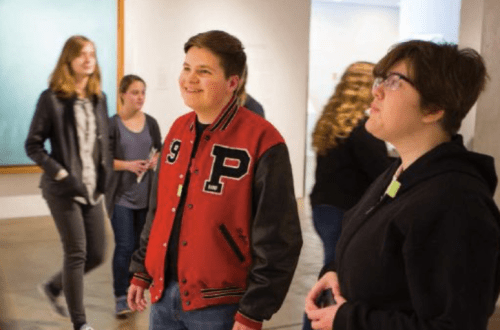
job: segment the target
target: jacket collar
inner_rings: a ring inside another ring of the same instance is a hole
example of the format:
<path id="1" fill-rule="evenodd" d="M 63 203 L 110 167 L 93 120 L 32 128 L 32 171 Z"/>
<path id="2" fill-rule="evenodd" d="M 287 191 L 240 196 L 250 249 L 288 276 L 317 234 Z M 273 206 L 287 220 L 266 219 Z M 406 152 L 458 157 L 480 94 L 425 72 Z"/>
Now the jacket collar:
<path id="1" fill-rule="evenodd" d="M 233 120 L 238 111 L 238 107 L 239 108 L 236 96 L 233 96 L 226 106 L 223 109 L 214 121 L 214 122 L 207 127 L 207 131 L 214 132 L 218 130 L 222 131 L 226 130 Z M 195 127 L 196 116 L 195 114 L 189 128 L 192 132 Z"/>

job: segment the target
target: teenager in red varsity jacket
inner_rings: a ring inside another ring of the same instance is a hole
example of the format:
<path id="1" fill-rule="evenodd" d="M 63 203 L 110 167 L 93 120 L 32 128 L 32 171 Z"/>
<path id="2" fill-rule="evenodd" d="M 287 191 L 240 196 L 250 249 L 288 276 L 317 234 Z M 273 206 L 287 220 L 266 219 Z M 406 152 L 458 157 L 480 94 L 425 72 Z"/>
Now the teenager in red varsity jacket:
<path id="1" fill-rule="evenodd" d="M 150 211 L 141 238 L 141 245 L 132 258 L 131 269 L 135 274 L 129 289 L 129 305 L 134 310 L 145 310 L 144 289 L 149 288 L 152 300 L 150 329 L 235 329 L 261 329 L 263 319 L 269 319 L 279 309 L 286 295 L 296 267 L 302 241 L 288 150 L 281 135 L 269 122 L 245 108 L 238 106 L 234 93 L 247 59 L 239 40 L 222 31 L 210 31 L 193 36 L 185 45 L 186 57 L 179 81 L 184 103 L 194 110 L 176 120 L 165 139 L 159 167 L 151 196 Z"/>

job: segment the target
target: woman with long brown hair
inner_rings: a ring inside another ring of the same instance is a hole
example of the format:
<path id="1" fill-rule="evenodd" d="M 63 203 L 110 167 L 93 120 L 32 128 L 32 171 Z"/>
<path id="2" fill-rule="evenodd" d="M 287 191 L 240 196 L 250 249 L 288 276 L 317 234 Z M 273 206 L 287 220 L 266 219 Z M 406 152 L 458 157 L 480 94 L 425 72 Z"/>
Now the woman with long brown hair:
<path id="1" fill-rule="evenodd" d="M 39 287 L 42 294 L 47 298 L 55 312 L 61 316 L 68 316 L 68 312 L 58 299 L 63 291 L 66 300 L 74 330 L 93 330 L 87 323 L 83 301 L 83 275 L 103 263 L 105 247 L 105 213 L 103 205 L 103 194 L 111 169 L 111 159 L 109 155 L 108 130 L 108 120 L 106 98 L 101 89 L 100 71 L 93 42 L 83 36 L 72 36 L 66 42 L 49 82 L 49 88 L 41 93 L 25 144 L 27 155 L 43 169 L 40 187 L 53 217 L 63 245 L 64 257 L 63 269 Z M 43 145 L 46 140 L 50 141 L 51 149 L 50 154 Z"/>

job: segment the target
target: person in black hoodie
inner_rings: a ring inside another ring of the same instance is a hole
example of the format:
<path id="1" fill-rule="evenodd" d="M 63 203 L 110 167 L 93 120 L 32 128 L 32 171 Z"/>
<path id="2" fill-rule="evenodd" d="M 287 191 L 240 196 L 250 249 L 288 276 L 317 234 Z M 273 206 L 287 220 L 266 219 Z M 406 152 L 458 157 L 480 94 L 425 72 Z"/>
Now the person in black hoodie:
<path id="1" fill-rule="evenodd" d="M 436 330 L 465 329 L 484 330 L 494 310 L 500 287 L 500 213 L 492 198 L 497 182 L 493 158 L 466 150 L 460 135 L 456 134 L 462 121 L 484 88 L 487 77 L 484 61 L 476 51 L 468 48 L 459 50 L 456 45 L 412 40 L 398 44 L 374 67 L 375 80 L 372 92 L 374 96 L 366 129 L 375 136 L 394 145 L 401 158 L 384 172 L 370 187 L 357 205 L 345 215 L 341 237 L 337 245 L 335 262 L 323 268 L 320 279 L 306 297 L 306 311 L 314 329 L 356 330 L 367 329 L 399 330 L 403 329 Z M 316 305 L 316 300 L 326 289 L 331 289 L 335 301 L 331 306 L 321 308 Z"/>

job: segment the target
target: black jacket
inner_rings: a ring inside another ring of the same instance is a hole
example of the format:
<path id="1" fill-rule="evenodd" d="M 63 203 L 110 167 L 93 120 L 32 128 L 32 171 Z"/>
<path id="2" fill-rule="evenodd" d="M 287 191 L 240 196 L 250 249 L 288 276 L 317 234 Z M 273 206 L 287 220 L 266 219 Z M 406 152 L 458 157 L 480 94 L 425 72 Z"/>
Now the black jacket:
<path id="1" fill-rule="evenodd" d="M 243 106 L 253 112 L 264 118 L 265 118 L 265 113 L 263 108 L 261 104 L 251 96 L 248 94 L 246 94 L 246 100 L 244 105 Z"/>
<path id="2" fill-rule="evenodd" d="M 109 216 L 111 219 L 113 210 L 118 198 L 120 197 L 123 192 L 121 185 L 123 171 L 113 171 L 106 194 L 106 208 Z M 113 117 L 109 118 L 109 139 L 110 153 L 112 160 L 117 159 L 124 159 L 124 151 L 120 143 L 120 133 L 117 122 L 119 117 L 115 114 Z M 149 132 L 153 142 L 153 147 L 157 149 L 160 153 L 162 145 L 162 139 L 159 126 L 156 120 L 152 116 L 145 114 L 146 118 L 146 122 L 149 129 Z M 149 175 L 153 175 L 153 171 L 151 170 Z"/>
<path id="3" fill-rule="evenodd" d="M 321 205 L 329 205 L 337 207 L 344 210 L 348 210 L 356 204 L 369 186 L 394 160 L 388 156 L 387 149 L 384 142 L 376 138 L 366 131 L 364 127 L 365 121 L 364 119 L 351 133 L 346 139 L 339 139 L 338 144 L 335 148 L 329 149 L 326 155 L 317 155 L 316 162 L 315 183 L 310 198 L 312 206 Z"/>
<path id="4" fill-rule="evenodd" d="M 43 169 L 44 173 L 41 179 L 40 186 L 45 193 L 60 196 L 72 197 L 77 195 L 84 196 L 88 194 L 82 180 L 82 165 L 79 154 L 79 146 L 76 129 L 76 123 L 73 109 L 76 98 L 64 99 L 59 98 L 53 90 L 47 89 L 40 95 L 25 144 L 25 149 L 28 156 Z M 108 129 L 108 119 L 106 98 L 103 93 L 102 97 L 93 99 L 93 108 L 96 121 L 96 127 L 97 133 L 94 153 L 97 153 L 98 162 L 96 167 L 97 179 L 96 193 L 104 193 L 107 185 L 112 168 L 111 158 L 109 154 Z M 63 167 L 69 174 L 65 179 L 58 181 L 54 179 L 56 175 Z M 51 148 L 50 155 L 45 148 L 44 143 L 48 138 Z"/>
<path id="5" fill-rule="evenodd" d="M 399 177 L 401 187 L 393 199 L 384 193 L 400 163 L 396 163 L 377 179 L 357 205 L 346 214 L 342 235 L 337 246 L 337 257 L 335 265 L 329 265 L 326 269 L 337 270 L 341 292 L 348 301 L 339 309 L 334 321 L 334 329 L 339 330 L 381 329 L 388 330 L 398 329 L 438 330 L 443 329 L 486 330 L 488 317 L 493 313 L 499 292 L 500 274 L 500 213 L 492 198 L 497 180 L 492 157 L 467 151 L 463 146 L 461 137 L 457 136 L 450 142 L 441 144 L 421 157 L 408 167 Z"/>

